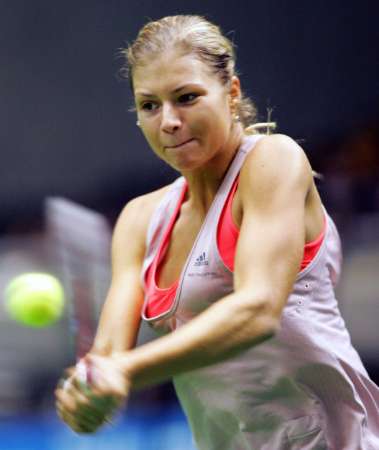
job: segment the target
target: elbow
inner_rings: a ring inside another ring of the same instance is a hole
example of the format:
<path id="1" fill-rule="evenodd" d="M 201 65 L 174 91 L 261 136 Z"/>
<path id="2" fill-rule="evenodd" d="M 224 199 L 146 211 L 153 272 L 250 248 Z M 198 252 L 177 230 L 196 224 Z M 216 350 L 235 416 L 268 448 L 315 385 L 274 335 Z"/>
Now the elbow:
<path id="1" fill-rule="evenodd" d="M 258 315 L 256 320 L 258 331 L 259 329 L 259 334 L 257 337 L 258 343 L 263 342 L 275 336 L 279 329 L 279 320 L 273 315 L 263 314 L 259 316 Z"/>
<path id="2" fill-rule="evenodd" d="M 281 309 L 279 311 L 269 295 L 263 295 L 258 298 L 260 299 L 245 298 L 242 302 L 243 304 L 244 314 L 247 319 L 250 328 L 254 337 L 258 342 L 262 342 L 276 335 L 280 327 Z"/>

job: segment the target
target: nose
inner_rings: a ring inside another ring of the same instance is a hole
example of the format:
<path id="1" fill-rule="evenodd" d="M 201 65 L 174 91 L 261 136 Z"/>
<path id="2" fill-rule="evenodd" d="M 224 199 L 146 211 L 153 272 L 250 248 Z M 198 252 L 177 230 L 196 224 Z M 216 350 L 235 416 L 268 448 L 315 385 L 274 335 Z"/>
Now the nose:
<path id="1" fill-rule="evenodd" d="M 178 112 L 173 105 L 167 104 L 162 105 L 161 125 L 161 129 L 165 132 L 171 134 L 178 130 L 181 126 L 181 120 Z"/>

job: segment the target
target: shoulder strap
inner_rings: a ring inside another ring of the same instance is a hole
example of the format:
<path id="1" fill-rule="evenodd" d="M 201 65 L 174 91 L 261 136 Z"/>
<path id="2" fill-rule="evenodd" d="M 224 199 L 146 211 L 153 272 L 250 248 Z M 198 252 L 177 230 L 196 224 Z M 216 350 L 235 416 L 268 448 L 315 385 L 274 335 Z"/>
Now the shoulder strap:
<path id="1" fill-rule="evenodd" d="M 209 214 L 213 218 L 218 218 L 221 213 L 227 197 L 237 176 L 239 173 L 247 155 L 254 147 L 257 142 L 264 136 L 262 135 L 250 135 L 245 137 L 231 164 L 216 195 Z"/>
<path id="2" fill-rule="evenodd" d="M 153 260 L 159 247 L 159 244 L 167 227 L 171 217 L 174 212 L 181 193 L 184 187 L 185 181 L 184 177 L 179 177 L 173 182 L 168 190 L 158 204 L 151 217 L 147 232 L 146 241 L 146 250 L 141 273 L 141 279 L 144 285 L 144 278 L 147 269 Z"/>

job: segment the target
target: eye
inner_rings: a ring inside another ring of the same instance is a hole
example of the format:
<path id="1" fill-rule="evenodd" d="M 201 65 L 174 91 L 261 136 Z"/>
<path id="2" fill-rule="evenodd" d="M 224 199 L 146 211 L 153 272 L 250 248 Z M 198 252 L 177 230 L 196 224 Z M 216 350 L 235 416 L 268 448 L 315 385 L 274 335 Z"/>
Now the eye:
<path id="1" fill-rule="evenodd" d="M 189 103 L 195 100 L 198 96 L 197 94 L 193 93 L 182 94 L 178 99 L 179 103 Z"/>
<path id="2" fill-rule="evenodd" d="M 154 102 L 148 101 L 149 102 L 144 102 L 140 104 L 140 108 L 145 111 L 153 111 L 158 108 L 158 104 Z"/>

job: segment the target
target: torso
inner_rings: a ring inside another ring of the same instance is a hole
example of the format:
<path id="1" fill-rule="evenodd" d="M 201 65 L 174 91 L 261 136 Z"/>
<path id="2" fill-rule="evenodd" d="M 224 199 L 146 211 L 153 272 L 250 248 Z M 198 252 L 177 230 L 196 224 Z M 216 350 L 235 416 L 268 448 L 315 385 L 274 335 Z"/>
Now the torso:
<path id="1" fill-rule="evenodd" d="M 183 267 L 206 216 L 196 211 L 190 211 L 185 202 L 181 208 L 179 215 L 176 221 L 169 241 L 168 248 L 163 259 L 160 264 L 158 272 L 156 276 L 156 281 L 159 288 L 166 288 L 172 285 L 179 277 Z"/>
<path id="2" fill-rule="evenodd" d="M 321 448 L 376 448 L 378 432 L 377 407 L 378 390 L 369 379 L 358 356 L 352 347 L 348 333 L 340 316 L 333 289 L 338 280 L 341 262 L 340 243 L 337 231 L 332 220 L 323 209 L 314 183 L 309 176 L 309 186 L 305 201 L 305 243 L 313 241 L 323 229 L 323 219 L 326 219 L 326 234 L 318 256 L 308 268 L 299 274 L 282 314 L 280 330 L 274 338 L 221 363 L 179 375 L 174 380 L 177 393 L 192 427 L 198 448 L 204 449 L 259 448 L 305 448 L 317 446 Z M 179 328 L 212 304 L 233 290 L 233 274 L 223 269 L 214 241 L 210 242 L 209 237 L 215 233 L 222 202 L 215 202 L 214 215 L 208 216 L 202 233 L 197 237 L 206 215 L 197 215 L 188 208 L 188 202 L 178 203 L 180 184 L 176 183 L 168 198 L 172 199 L 152 217 L 147 255 L 144 264 L 143 275 L 147 274 L 149 266 L 160 247 L 155 244 L 163 241 L 163 231 L 175 203 L 182 206 L 173 227 L 167 255 L 161 264 L 160 287 L 170 286 L 177 280 L 193 243 L 197 240 L 181 280 L 176 301 L 164 317 L 146 315 L 146 308 L 142 315 L 158 333 L 167 333 Z M 231 209 L 235 225 L 240 226 L 243 216 L 240 194 L 237 190 Z M 198 256 L 204 248 L 210 265 L 197 265 Z M 272 427 L 268 436 L 266 423 L 270 423 Z M 213 414 L 200 414 L 204 410 Z"/>
<path id="3" fill-rule="evenodd" d="M 159 265 L 159 269 L 156 276 L 156 281 L 159 288 L 168 288 L 179 279 L 181 272 L 204 220 L 206 213 L 201 213 L 196 210 L 190 210 L 187 202 L 184 201 L 172 231 L 167 250 L 162 260 Z M 305 203 L 305 243 L 311 242 L 319 236 L 323 228 L 324 217 L 321 204 L 321 200 L 314 182 L 312 182 Z M 243 209 L 238 187 L 232 202 L 232 215 L 234 223 L 240 228 L 243 217 Z"/>

